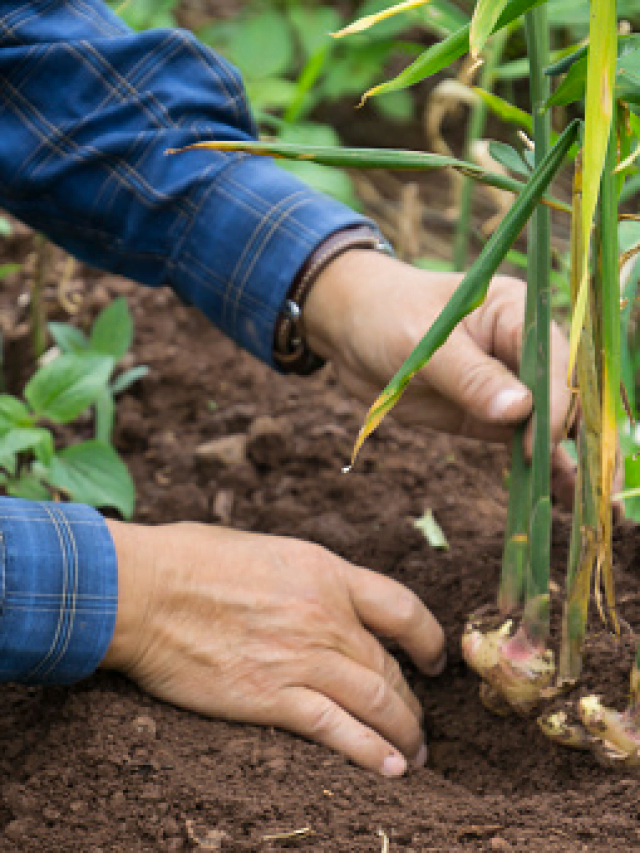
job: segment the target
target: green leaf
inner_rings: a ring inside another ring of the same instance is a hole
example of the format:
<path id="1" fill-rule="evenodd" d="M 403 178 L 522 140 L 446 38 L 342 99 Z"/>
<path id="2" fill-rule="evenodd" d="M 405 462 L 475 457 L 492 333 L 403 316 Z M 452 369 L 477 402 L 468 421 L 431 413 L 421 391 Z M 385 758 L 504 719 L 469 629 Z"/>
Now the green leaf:
<path id="1" fill-rule="evenodd" d="M 283 77 L 270 77 L 259 80 L 246 80 L 246 87 L 248 98 L 252 105 L 261 110 L 284 110 L 296 96 L 297 88 L 295 83 Z"/>
<path id="2" fill-rule="evenodd" d="M 48 461 L 53 455 L 53 439 L 51 434 L 47 429 L 34 427 L 26 428 L 16 427 L 0 436 L 0 458 L 13 456 L 30 449 L 35 451 L 37 448 L 39 458 Z"/>
<path id="3" fill-rule="evenodd" d="M 194 149 L 206 149 L 226 151 L 244 151 L 256 155 L 318 163 L 324 165 L 343 168 L 371 168 L 402 169 L 419 171 L 445 167 L 450 167 L 473 179 L 511 192 L 520 193 L 526 188 L 524 184 L 510 177 L 489 172 L 476 164 L 437 154 L 414 151 L 401 151 L 388 149 L 356 148 L 351 149 L 338 147 L 303 145 L 275 142 L 216 141 L 197 143 L 182 149 L 168 149 L 167 154 L 178 154 Z M 556 199 L 549 199 L 544 198 L 553 208 L 570 212 L 570 206 Z"/>
<path id="4" fill-rule="evenodd" d="M 435 518 L 431 509 L 427 509 L 421 518 L 417 519 L 414 523 L 415 527 L 422 532 L 431 547 L 438 549 L 448 549 L 449 546 L 444 533 Z"/>
<path id="5" fill-rule="evenodd" d="M 418 268 L 436 272 L 454 272 L 454 266 L 452 261 L 434 257 L 425 256 L 416 259 L 412 262 Z"/>
<path id="6" fill-rule="evenodd" d="M 7 486 L 7 492 L 10 496 L 35 501 L 50 501 L 52 496 L 49 491 L 39 479 L 32 474 L 27 473 L 18 479 L 10 481 Z"/>
<path id="7" fill-rule="evenodd" d="M 473 91 L 476 92 L 490 110 L 502 120 L 523 129 L 529 136 L 533 136 L 533 121 L 531 115 L 523 110 L 511 104 L 507 101 L 492 93 L 478 87 L 473 87 Z"/>
<path id="8" fill-rule="evenodd" d="M 469 35 L 470 51 L 472 58 L 476 59 L 482 51 L 489 36 L 493 33 L 497 23 L 509 0 L 478 0 L 472 18 Z"/>
<path id="9" fill-rule="evenodd" d="M 149 367 L 145 365 L 140 365 L 126 371 L 121 374 L 112 382 L 110 387 L 112 395 L 116 395 L 126 390 L 132 385 L 140 380 L 149 373 Z"/>
<path id="10" fill-rule="evenodd" d="M 39 369 L 26 386 L 23 394 L 37 417 L 59 423 L 71 422 L 95 401 L 106 385 L 114 366 L 114 359 L 109 356 L 91 353 L 81 354 L 64 354 Z"/>
<path id="11" fill-rule="evenodd" d="M 516 150 L 510 146 L 504 143 L 496 141 L 491 141 L 489 145 L 489 152 L 492 158 L 508 169 L 524 176 L 528 178 L 530 173 L 522 159 Z"/>
<path id="12" fill-rule="evenodd" d="M 16 427 L 27 427 L 33 425 L 33 420 L 27 408 L 22 401 L 17 398 L 7 394 L 0 394 L 0 432 Z"/>
<path id="13" fill-rule="evenodd" d="M 111 356 L 115 362 L 119 361 L 130 347 L 133 335 L 133 323 L 126 299 L 122 297 L 118 297 L 109 304 L 99 315 L 96 319 L 91 330 L 89 343 L 90 349 L 94 352 Z"/>
<path id="14" fill-rule="evenodd" d="M 225 56 L 239 68 L 245 78 L 255 80 L 271 77 L 281 77 L 291 70 L 294 57 L 293 32 L 283 14 L 275 10 L 269 10 L 259 14 L 254 14 L 242 23 L 233 33 L 225 49 Z"/>
<path id="15" fill-rule="evenodd" d="M 410 122 L 414 115 L 415 109 L 414 101 L 411 95 L 405 91 L 399 91 L 375 100 L 374 105 L 377 112 L 388 120 L 405 123 Z"/>
<path id="16" fill-rule="evenodd" d="M 88 340 L 82 331 L 76 327 L 70 324 L 55 322 L 49 322 L 48 328 L 52 338 L 56 344 L 63 353 L 76 353 L 85 351 L 88 347 Z"/>
<path id="17" fill-rule="evenodd" d="M 361 105 L 370 97 L 393 91 L 398 91 L 413 85 L 440 71 L 449 66 L 469 50 L 469 37 L 471 24 L 467 24 L 450 36 L 429 48 L 409 66 L 396 77 L 375 87 L 364 94 Z M 544 0 L 510 0 L 494 27 L 493 32 L 498 31 Z"/>
<path id="18" fill-rule="evenodd" d="M 585 57 L 588 51 L 588 45 L 584 45 L 569 53 L 569 54 L 562 57 L 545 69 L 545 74 L 548 76 L 555 76 L 562 73 L 568 72 L 575 62 Z"/>
<path id="19" fill-rule="evenodd" d="M 332 42 L 327 34 L 339 28 L 341 20 L 338 12 L 334 9 L 326 6 L 312 7 L 303 7 L 301 3 L 290 7 L 288 11 L 289 19 L 300 43 L 304 54 L 307 59 L 326 46 L 330 46 Z"/>
<path id="20" fill-rule="evenodd" d="M 581 225 L 583 236 L 582 281 L 580 282 L 570 332 L 570 347 L 568 377 L 570 383 L 576 358 L 578 345 L 584 321 L 588 286 L 588 272 L 592 225 L 600 190 L 600 181 L 604 167 L 613 115 L 613 93 L 617 51 L 616 0 L 591 0 L 590 42 L 587 72 L 584 137 L 583 152 L 583 171 Z"/>
<path id="21" fill-rule="evenodd" d="M 640 104 L 640 49 L 637 48 L 626 53 L 618 59 L 616 66 L 616 98 L 634 104 Z"/>
<path id="22" fill-rule="evenodd" d="M 545 107 L 562 106 L 578 101 L 583 101 L 585 95 L 587 74 L 588 56 L 583 57 L 572 64 L 567 74 L 550 98 L 546 102 Z"/>
<path id="23" fill-rule="evenodd" d="M 460 9 L 448 0 L 432 0 L 432 2 L 421 8 L 421 16 L 425 27 L 440 37 L 445 37 L 452 34 L 469 23 L 469 17 Z"/>
<path id="24" fill-rule="evenodd" d="M 67 447 L 54 457 L 47 470 L 46 481 L 52 487 L 66 494 L 73 500 L 96 507 L 111 507 L 116 509 L 126 518 L 130 518 L 133 513 L 135 497 L 135 488 L 128 470 L 113 448 L 101 441 L 91 440 Z"/>
<path id="25" fill-rule="evenodd" d="M 0 280 L 15 272 L 18 272 L 22 267 L 18 264 L 8 264 L 0 265 Z"/>
<path id="26" fill-rule="evenodd" d="M 113 396 L 109 389 L 105 389 L 96 401 L 94 405 L 95 415 L 95 438 L 100 441 L 110 445 L 111 439 L 115 416 L 115 405 Z"/>
<path id="27" fill-rule="evenodd" d="M 527 184 L 482 250 L 478 258 L 459 284 L 453 295 L 425 335 L 368 411 L 365 422 L 358 436 L 352 457 L 353 463 L 362 444 L 399 400 L 409 382 L 443 344 L 460 321 L 483 302 L 492 277 L 534 210 L 542 195 L 559 169 L 578 134 L 579 122 L 574 120 L 566 129 L 555 145 L 535 170 Z"/>
<path id="28" fill-rule="evenodd" d="M 11 236 L 13 229 L 10 221 L 4 216 L 0 216 L 0 237 L 5 238 Z"/>

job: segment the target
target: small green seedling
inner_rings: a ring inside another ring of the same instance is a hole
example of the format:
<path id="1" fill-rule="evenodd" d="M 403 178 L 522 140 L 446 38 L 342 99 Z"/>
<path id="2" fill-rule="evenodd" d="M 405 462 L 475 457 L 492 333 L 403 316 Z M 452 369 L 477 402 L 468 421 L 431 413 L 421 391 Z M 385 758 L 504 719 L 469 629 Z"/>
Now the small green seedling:
<path id="1" fill-rule="evenodd" d="M 52 322 L 48 324 L 50 334 L 62 353 L 79 355 L 101 354 L 112 357 L 114 370 L 131 345 L 133 334 L 133 323 L 125 297 L 118 297 L 107 306 L 97 317 L 88 337 L 74 325 Z M 124 371 L 114 378 L 110 375 L 105 387 L 93 403 L 95 415 L 95 437 L 105 443 L 110 444 L 114 421 L 116 396 L 147 375 L 149 367 L 141 365 Z"/>
<path id="2" fill-rule="evenodd" d="M 120 298 L 111 303 L 97 318 L 88 337 L 70 324 L 50 323 L 50 331 L 61 352 L 38 369 L 24 389 L 23 399 L 7 394 L 0 395 L 0 484 L 9 495 L 36 500 L 50 500 L 62 497 L 98 507 L 111 507 L 130 519 L 134 509 L 135 489 L 129 472 L 110 442 L 114 413 L 114 397 L 147 373 L 147 367 L 136 367 L 112 378 L 117 364 L 132 343 L 132 323 L 126 300 Z M 95 437 L 60 449 L 56 448 L 55 425 L 69 424 L 87 412 L 94 407 Z"/>

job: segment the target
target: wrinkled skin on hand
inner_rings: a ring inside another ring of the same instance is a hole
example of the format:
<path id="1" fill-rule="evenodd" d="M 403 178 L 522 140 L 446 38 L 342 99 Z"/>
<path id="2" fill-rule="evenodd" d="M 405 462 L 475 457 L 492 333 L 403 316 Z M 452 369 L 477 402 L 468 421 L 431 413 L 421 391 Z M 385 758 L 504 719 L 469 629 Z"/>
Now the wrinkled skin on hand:
<path id="1" fill-rule="evenodd" d="M 344 388 L 369 407 L 430 327 L 448 301 L 463 277 L 458 274 L 429 273 L 371 251 L 353 250 L 333 260 L 312 289 L 305 307 L 305 326 L 311 349 L 332 360 Z M 522 342 L 522 328 L 526 293 L 524 283 L 516 278 L 498 276 L 493 279 L 483 304 L 462 321 L 419 374 L 414 377 L 392 415 L 403 423 L 420 429 L 426 426 L 450 433 L 493 442 L 510 443 L 515 425 L 528 418 L 532 409 L 532 394 L 517 378 Z M 566 435 L 572 395 L 567 385 L 568 343 L 557 326 L 552 326 L 552 368 L 551 383 L 552 441 L 557 445 Z M 565 505 L 570 507 L 573 495 L 574 465 L 560 445 L 554 450 L 554 495 Z M 525 451 L 530 455 L 532 444 L 531 422 L 525 436 Z"/>
<path id="2" fill-rule="evenodd" d="M 426 757 L 421 708 L 394 658 L 383 648 L 376 635 L 396 639 L 426 675 L 436 675 L 444 666 L 444 637 L 442 629 L 418 598 L 399 583 L 340 559 L 320 547 L 293 540 L 184 523 L 154 529 L 109 522 L 119 561 L 120 603 L 115 635 L 104 665 L 123 671 L 154 696 L 207 715 L 288 729 L 340 751 L 360 765 L 390 776 L 402 775 L 409 763 L 424 764 Z"/>
<path id="3" fill-rule="evenodd" d="M 119 599 L 116 630 L 103 665 L 121 670 L 158 698 L 211 716 L 282 727 L 338 750 L 360 765 L 392 777 L 403 774 L 409 763 L 424 764 L 427 756 L 420 706 L 397 664 L 377 639 L 386 636 L 401 644 L 425 675 L 436 675 L 445 666 L 443 630 L 414 594 L 394 581 L 347 562 L 318 547 L 293 540 L 187 524 L 150 528 L 108 522 L 118 557 Z M 371 404 L 437 317 L 460 280 L 460 276 L 431 274 L 373 252 L 351 250 L 329 264 L 312 288 L 303 313 L 310 348 L 332 361 L 344 388 L 367 406 Z M 496 278 L 483 305 L 467 318 L 411 384 L 395 414 L 406 424 L 431 427 L 484 440 L 509 442 L 515 425 L 531 415 L 531 394 L 516 378 L 524 310 L 524 284 L 514 279 Z M 567 345 L 557 329 L 553 332 L 552 422 L 554 443 L 564 436 L 570 397 L 566 384 Z M 569 504 L 573 490 L 573 466 L 560 450 L 555 450 L 556 494 Z M 527 430 L 526 449 L 531 447 L 531 428 Z"/>

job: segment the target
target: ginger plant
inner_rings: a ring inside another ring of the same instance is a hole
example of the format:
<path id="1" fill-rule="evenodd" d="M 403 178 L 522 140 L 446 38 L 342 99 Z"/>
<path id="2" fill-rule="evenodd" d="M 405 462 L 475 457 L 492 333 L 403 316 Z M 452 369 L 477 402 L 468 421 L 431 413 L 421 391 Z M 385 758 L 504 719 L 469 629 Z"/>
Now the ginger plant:
<path id="1" fill-rule="evenodd" d="M 534 163 L 525 182 L 492 173 L 472 163 L 428 153 L 366 149 L 323 148 L 270 142 L 203 142 L 192 147 L 246 151 L 258 155 L 308 160 L 332 166 L 421 170 L 448 167 L 474 179 L 515 193 L 513 205 L 482 249 L 445 308 L 369 410 L 355 445 L 352 463 L 362 443 L 398 401 L 410 381 L 448 337 L 457 324 L 484 299 L 492 276 L 527 224 L 529 228 L 527 294 L 520 378 L 533 390 L 533 462 L 525 461 L 522 428 L 516 432 L 501 579 L 494 614 L 472 614 L 462 640 L 464 659 L 481 676 L 481 700 L 495 712 L 527 714 L 579 680 L 591 597 L 605 622 L 618 634 L 613 585 L 612 530 L 613 481 L 616 464 L 616 423 L 620 409 L 620 296 L 618 246 L 618 201 L 640 151 L 640 37 L 628 32 L 619 38 L 615 0 L 591 0 L 589 41 L 566 52 L 559 62 L 549 65 L 549 31 L 544 0 L 478 0 L 471 20 L 430 47 L 396 77 L 366 92 L 362 100 L 398 91 L 446 68 L 468 51 L 479 59 L 490 37 L 524 23 L 529 67 L 531 113 L 515 110 L 515 117 L 533 131 Z M 579 399 L 577 483 L 559 651 L 552 649 L 550 626 L 551 496 L 550 376 L 551 268 L 551 208 L 571 215 L 571 262 L 572 317 L 568 381 Z M 593 749 L 600 756 L 630 765 L 640 764 L 640 653 L 632 672 L 630 705 L 625 713 L 608 710 L 597 697 L 583 697 L 576 708 L 576 724 L 559 711 L 540 718 L 541 729 L 551 738 L 563 744 Z M 572 158 L 576 162 L 572 205 L 555 199 L 549 188 L 561 167 Z M 409 0 L 352 25 L 337 36 L 362 31 L 393 14 L 427 5 L 428 0 Z M 551 132 L 551 110 L 577 102 L 585 120 L 573 119 L 559 135 Z M 551 79 L 566 74 L 551 94 Z"/>

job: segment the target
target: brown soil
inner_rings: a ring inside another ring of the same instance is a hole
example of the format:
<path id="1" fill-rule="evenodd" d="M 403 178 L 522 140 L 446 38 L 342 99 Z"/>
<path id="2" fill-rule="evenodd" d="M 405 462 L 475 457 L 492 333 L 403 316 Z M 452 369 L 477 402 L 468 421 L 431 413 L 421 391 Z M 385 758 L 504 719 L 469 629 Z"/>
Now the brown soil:
<path id="1" fill-rule="evenodd" d="M 309 380 L 278 378 L 250 359 L 167 293 L 142 290 L 119 280 L 80 270 L 70 283 L 85 298 L 78 318 L 84 322 L 115 293 L 127 293 L 136 318 L 135 362 L 149 364 L 151 374 L 120 402 L 116 438 L 139 488 L 137 519 L 148 524 L 185 519 L 227 523 L 242 529 L 299 536 L 316 541 L 351 560 L 389 574 L 416 590 L 447 630 L 450 664 L 442 677 L 427 681 L 403 658 L 406 675 L 425 707 L 430 749 L 429 766 L 395 782 L 378 778 L 320 747 L 280 731 L 209 720 L 155 701 L 117 675 L 100 674 L 72 688 L 0 687 L 0 851 L 158 851 L 183 849 L 381 851 L 387 833 L 391 851 L 516 850 L 640 850 L 640 780 L 598 765 L 592 756 L 561 749 L 546 741 L 532 720 L 491 718 L 478 701 L 476 678 L 461 661 L 459 639 L 467 614 L 491 600 L 497 585 L 505 510 L 503 476 L 508 461 L 505 451 L 423 432 L 413 434 L 387 422 L 367 444 L 354 473 L 342 475 L 362 413 L 342 396 L 329 369 Z M 248 462 L 222 467 L 197 465 L 194 451 L 205 440 L 249 431 L 258 418 L 273 417 L 286 440 L 252 439 Z M 624 525 L 616 536 L 616 569 L 621 616 L 634 625 L 640 621 L 640 588 L 636 559 L 640 538 L 636 529 Z M 608 695 L 623 704 L 628 680 L 629 643 L 619 647 L 603 637 L 589 644 L 589 686 L 602 688 L 609 679 Z M 28 345 L 17 295 L 27 288 L 23 276 L 6 280 L 0 311 L 15 387 Z M 433 551 L 412 523 L 428 507 L 432 509 L 451 543 L 448 551 Z M 553 564 L 560 574 L 565 561 L 569 519 L 556 513 Z M 14 258 L 23 254 L 31 239 L 19 229 L 5 248 Z M 289 839 L 269 840 L 265 836 L 309 828 Z M 49 312 L 61 314 L 51 290 Z"/>
<path id="2" fill-rule="evenodd" d="M 492 601 L 497 586 L 505 512 L 506 451 L 424 432 L 415 434 L 386 422 L 365 447 L 354 473 L 342 475 L 363 413 L 341 395 L 330 369 L 309 380 L 279 378 L 241 352 L 166 292 L 149 292 L 81 268 L 73 274 L 68 289 L 84 298 L 78 319 L 84 323 L 115 294 L 126 293 L 136 317 L 135 363 L 149 364 L 151 373 L 119 402 L 116 441 L 134 475 L 138 490 L 137 521 L 150 524 L 187 519 L 305 538 L 322 544 L 348 559 L 393 576 L 415 590 L 440 619 L 448 635 L 449 666 L 440 679 L 426 680 L 401 656 L 407 678 L 425 706 L 430 764 L 398 781 L 380 779 L 320 747 L 280 731 L 209 720 L 152 700 L 124 678 L 101 673 L 71 689 L 0 685 L 0 852 L 222 850 L 382 851 L 387 836 L 390 851 L 640 851 L 640 779 L 599 765 L 591 755 L 562 749 L 547 742 L 533 720 L 493 718 L 479 703 L 477 679 L 460 660 L 459 639 L 468 613 Z M 442 212 L 449 180 L 433 175 L 422 179 L 420 210 L 394 177 L 358 178 L 360 194 L 396 244 L 411 254 L 412 238 L 422 238 L 421 254 L 449 256 L 452 211 Z M 1 281 L 0 320 L 10 388 L 18 392 L 30 373 L 26 308 L 18 306 L 17 295 L 28 292 L 30 258 L 23 273 Z M 602 691 L 622 708 L 628 688 L 630 642 L 613 643 L 594 623 L 586 657 L 585 689 Z M 616 533 L 616 576 L 620 616 L 633 625 L 640 624 L 639 532 L 627 524 Z M 251 438 L 247 462 L 228 466 L 196 463 L 195 451 L 205 440 L 246 433 L 263 417 L 274 418 L 282 439 Z M 380 144 L 378 115 L 365 111 L 354 126 L 350 107 L 341 129 L 351 143 Z M 412 523 L 427 507 L 433 510 L 451 545 L 448 551 L 433 551 Z M 234 14 L 238 0 L 183 0 L 183 24 L 198 21 L 213 8 L 222 17 Z M 568 518 L 558 510 L 554 523 L 553 569 L 559 583 L 566 560 Z M 0 242 L 0 263 L 21 259 L 31 251 L 32 235 L 19 227 L 11 240 Z M 47 303 L 51 319 L 65 319 L 54 289 L 64 267 L 57 255 L 51 261 Z M 404 145 L 422 146 L 419 127 Z M 492 214 L 476 207 L 476 226 Z M 272 840 L 267 836 L 298 831 L 298 835 Z"/>

